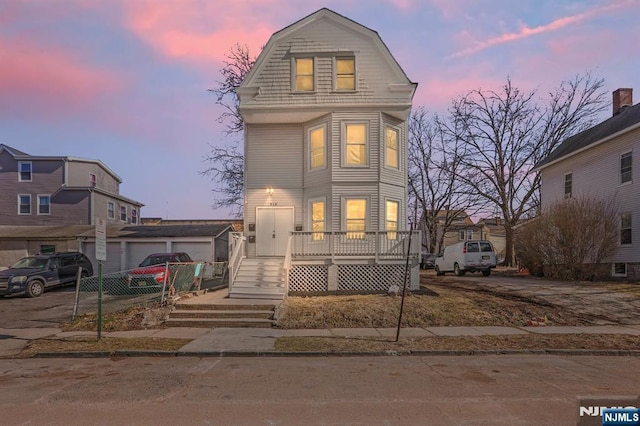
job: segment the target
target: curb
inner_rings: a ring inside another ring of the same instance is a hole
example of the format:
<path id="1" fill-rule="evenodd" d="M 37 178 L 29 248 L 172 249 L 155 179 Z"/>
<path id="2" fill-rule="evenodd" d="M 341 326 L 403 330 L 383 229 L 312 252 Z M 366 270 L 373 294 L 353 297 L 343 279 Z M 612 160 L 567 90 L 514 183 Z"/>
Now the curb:
<path id="1" fill-rule="evenodd" d="M 528 350 L 514 349 L 506 350 L 438 350 L 358 352 L 289 352 L 267 351 L 218 351 L 196 352 L 164 351 L 128 351 L 124 350 L 112 351 L 72 352 L 45 352 L 34 354 L 32 358 L 116 358 L 139 357 L 351 357 L 368 356 L 372 357 L 415 356 L 467 356 L 490 355 L 547 355 L 570 356 L 640 356 L 640 350 L 593 350 L 571 349 L 532 349 Z"/>

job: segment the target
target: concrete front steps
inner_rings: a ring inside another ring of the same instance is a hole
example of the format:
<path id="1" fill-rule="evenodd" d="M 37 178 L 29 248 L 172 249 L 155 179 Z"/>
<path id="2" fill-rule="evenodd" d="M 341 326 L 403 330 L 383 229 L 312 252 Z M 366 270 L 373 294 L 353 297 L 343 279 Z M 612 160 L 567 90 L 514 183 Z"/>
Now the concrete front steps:
<path id="1" fill-rule="evenodd" d="M 254 299 L 283 300 L 285 295 L 284 276 L 284 258 L 244 258 L 242 261 L 229 293 L 229 298 L 236 299 Z"/>
<path id="2" fill-rule="evenodd" d="M 228 299 L 223 299 L 217 302 L 195 302 L 191 300 L 176 303 L 165 324 L 171 327 L 208 327 L 212 328 L 223 327 L 257 327 L 270 328 L 276 324 L 275 313 L 278 303 L 266 303 L 262 301 L 248 301 L 244 303 L 233 303 Z"/>

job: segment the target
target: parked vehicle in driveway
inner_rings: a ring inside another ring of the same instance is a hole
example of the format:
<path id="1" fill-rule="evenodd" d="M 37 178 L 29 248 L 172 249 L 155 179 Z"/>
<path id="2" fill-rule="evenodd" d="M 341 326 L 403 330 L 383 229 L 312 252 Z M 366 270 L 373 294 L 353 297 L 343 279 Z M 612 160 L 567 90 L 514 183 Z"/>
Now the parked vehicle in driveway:
<path id="1" fill-rule="evenodd" d="M 59 253 L 31 256 L 20 259 L 9 268 L 0 272 L 0 295 L 23 293 L 30 297 L 37 297 L 42 295 L 46 288 L 76 283 L 80 268 L 82 268 L 81 277 L 88 277 L 93 275 L 93 267 L 90 261 L 84 254 L 77 252 L 68 253 Z"/>
<path id="2" fill-rule="evenodd" d="M 446 247 L 443 252 L 436 257 L 435 264 L 435 268 L 437 275 L 442 275 L 448 272 L 453 272 L 457 276 L 461 276 L 468 272 L 481 272 L 485 276 L 489 276 L 492 268 L 497 266 L 495 251 L 490 241 L 482 240 L 462 242 Z"/>
<path id="3" fill-rule="evenodd" d="M 189 263 L 194 262 L 186 252 L 174 252 L 172 253 L 156 253 L 148 256 L 140 263 L 139 267 L 128 272 L 127 281 L 129 290 L 161 291 L 164 283 L 168 281 L 170 272 L 166 265 L 168 263 Z"/>
<path id="4" fill-rule="evenodd" d="M 432 269 L 435 267 L 435 263 L 436 255 L 431 253 L 422 253 L 422 258 L 420 266 L 421 269 Z"/>

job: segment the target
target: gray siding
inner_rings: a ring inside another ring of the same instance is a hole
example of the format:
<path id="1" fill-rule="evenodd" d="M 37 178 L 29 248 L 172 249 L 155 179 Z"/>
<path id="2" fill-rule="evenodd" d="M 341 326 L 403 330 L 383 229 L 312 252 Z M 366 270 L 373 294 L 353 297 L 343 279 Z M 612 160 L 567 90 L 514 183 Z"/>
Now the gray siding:
<path id="1" fill-rule="evenodd" d="M 251 105 L 272 105 L 297 104 L 301 105 L 342 104 L 382 104 L 407 103 L 406 94 L 390 91 L 389 83 L 407 84 L 406 77 L 399 75 L 388 61 L 389 57 L 379 48 L 374 36 L 368 37 L 334 22 L 328 21 L 320 21 L 306 27 L 287 38 L 282 39 L 273 49 L 262 69 L 251 85 L 260 87 L 260 93 L 246 104 Z M 316 91 L 310 94 L 292 93 L 292 81 L 291 68 L 292 54 L 311 55 L 316 58 Z M 355 55 L 357 77 L 356 92 L 344 93 L 335 92 L 333 78 L 333 57 L 349 55 L 349 51 Z"/>
<path id="2" fill-rule="evenodd" d="M 572 156 L 565 160 L 542 169 L 542 203 L 544 207 L 564 198 L 564 174 L 572 172 L 572 193 L 574 197 L 583 195 L 607 198 L 615 196 L 620 212 L 632 211 L 632 246 L 619 248 L 615 258 L 615 262 L 637 262 L 640 258 L 640 186 L 640 176 L 638 172 L 640 165 L 640 130 L 636 130 Z M 620 155 L 632 150 L 633 175 L 632 182 L 619 185 L 619 167 Z"/>
<path id="3" fill-rule="evenodd" d="M 90 186 L 90 174 L 96 175 L 96 188 L 115 194 L 119 194 L 119 183 L 113 176 L 97 163 L 93 162 L 75 161 L 76 160 L 67 162 L 68 174 L 67 184 L 70 186 Z"/>

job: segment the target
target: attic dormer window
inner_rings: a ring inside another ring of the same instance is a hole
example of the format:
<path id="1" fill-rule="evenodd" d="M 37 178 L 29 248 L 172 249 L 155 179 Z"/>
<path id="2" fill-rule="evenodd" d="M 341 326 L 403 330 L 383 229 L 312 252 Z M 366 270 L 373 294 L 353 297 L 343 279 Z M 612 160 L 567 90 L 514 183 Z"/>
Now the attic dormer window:
<path id="1" fill-rule="evenodd" d="M 355 90 L 355 58 L 351 57 L 339 57 L 335 59 L 336 83 L 336 90 L 348 90 L 352 91 Z"/>
<path id="2" fill-rule="evenodd" d="M 295 58 L 295 69 L 294 73 L 295 77 L 295 91 L 300 92 L 311 92 L 315 90 L 314 77 L 314 58 Z"/>

